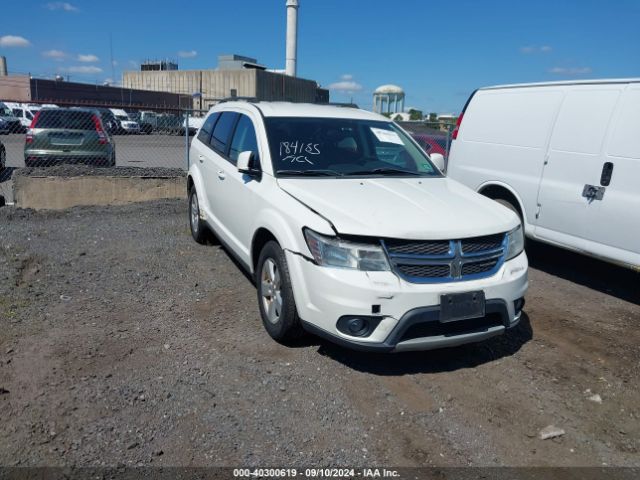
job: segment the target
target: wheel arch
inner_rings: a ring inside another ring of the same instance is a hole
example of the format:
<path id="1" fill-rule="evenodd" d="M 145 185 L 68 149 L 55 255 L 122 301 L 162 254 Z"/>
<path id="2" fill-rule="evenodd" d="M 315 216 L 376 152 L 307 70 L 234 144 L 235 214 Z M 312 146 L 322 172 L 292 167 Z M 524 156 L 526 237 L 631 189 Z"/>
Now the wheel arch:
<path id="1" fill-rule="evenodd" d="M 519 195 L 509 185 L 499 182 L 491 181 L 480 185 L 476 191 L 484 196 L 485 196 L 494 200 L 500 199 L 508 201 L 516 207 L 523 221 L 528 226 L 530 223 L 527 218 L 523 202 Z"/>

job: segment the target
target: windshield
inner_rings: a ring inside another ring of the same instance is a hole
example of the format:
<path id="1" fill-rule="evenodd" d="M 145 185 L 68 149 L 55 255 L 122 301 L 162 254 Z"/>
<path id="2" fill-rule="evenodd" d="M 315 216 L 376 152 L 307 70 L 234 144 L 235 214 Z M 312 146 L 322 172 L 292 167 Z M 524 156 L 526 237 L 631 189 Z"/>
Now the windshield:
<path id="1" fill-rule="evenodd" d="M 13 117 L 14 115 L 11 109 L 10 109 L 3 104 L 0 104 L 0 116 L 4 116 Z"/>
<path id="2" fill-rule="evenodd" d="M 130 118 L 126 115 L 116 115 L 116 119 L 117 117 L 118 119 L 128 121 L 129 119 Z"/>
<path id="3" fill-rule="evenodd" d="M 272 117 L 265 120 L 274 170 L 277 176 L 320 176 L 324 174 L 335 176 L 440 176 L 439 172 L 427 157 L 404 132 L 391 122 L 332 118 L 304 118 Z"/>

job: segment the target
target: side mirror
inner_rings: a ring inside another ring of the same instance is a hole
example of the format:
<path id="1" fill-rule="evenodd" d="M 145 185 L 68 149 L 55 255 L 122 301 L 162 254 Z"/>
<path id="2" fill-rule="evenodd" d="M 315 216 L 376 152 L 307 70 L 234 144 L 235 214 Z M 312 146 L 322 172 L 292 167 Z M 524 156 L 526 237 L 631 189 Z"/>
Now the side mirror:
<path id="1" fill-rule="evenodd" d="M 445 160 L 442 154 L 436 153 L 434 153 L 430 155 L 431 160 L 440 171 L 444 173 L 445 169 Z"/>
<path id="2" fill-rule="evenodd" d="M 260 172 L 253 167 L 254 153 L 251 151 L 244 151 L 239 154 L 237 161 L 237 170 L 241 173 L 254 176 L 258 175 Z"/>

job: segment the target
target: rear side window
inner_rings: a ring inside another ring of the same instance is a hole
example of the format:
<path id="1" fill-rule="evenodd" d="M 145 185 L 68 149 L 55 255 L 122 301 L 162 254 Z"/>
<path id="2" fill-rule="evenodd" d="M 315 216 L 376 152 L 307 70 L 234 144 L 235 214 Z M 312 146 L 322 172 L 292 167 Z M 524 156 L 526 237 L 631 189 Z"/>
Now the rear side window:
<path id="1" fill-rule="evenodd" d="M 226 154 L 231 133 L 236 121 L 238 114 L 233 112 L 223 112 L 220 117 L 214 128 L 210 143 L 213 149 L 222 154 Z"/>
<path id="2" fill-rule="evenodd" d="M 216 112 L 210 115 L 204 123 L 199 132 L 197 139 L 204 143 L 208 144 L 210 140 L 211 135 L 214 126 L 220 114 Z"/>
<path id="3" fill-rule="evenodd" d="M 240 153 L 244 151 L 250 151 L 254 152 L 254 161 L 259 163 L 259 155 L 256 135 L 253 123 L 249 117 L 241 114 L 232 140 L 229 155 L 231 162 L 235 164 Z"/>
<path id="4" fill-rule="evenodd" d="M 79 111 L 41 110 L 35 128 L 49 128 L 58 129 L 81 130 L 95 130 L 95 123 L 93 119 L 94 115 L 91 112 Z"/>

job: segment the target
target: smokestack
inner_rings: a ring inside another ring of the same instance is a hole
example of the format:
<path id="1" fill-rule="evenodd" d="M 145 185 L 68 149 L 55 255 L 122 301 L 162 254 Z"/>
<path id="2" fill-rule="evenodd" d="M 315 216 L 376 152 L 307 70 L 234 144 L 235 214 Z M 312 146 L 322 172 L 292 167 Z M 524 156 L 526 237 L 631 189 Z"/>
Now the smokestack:
<path id="1" fill-rule="evenodd" d="M 7 76 L 8 74 L 6 58 L 5 56 L 0 56 L 0 76 Z"/>
<path id="2" fill-rule="evenodd" d="M 297 68 L 297 25 L 299 4 L 298 0 L 287 0 L 286 4 L 287 10 L 287 20 L 286 43 L 286 66 L 285 71 L 287 75 L 296 77 Z"/>

